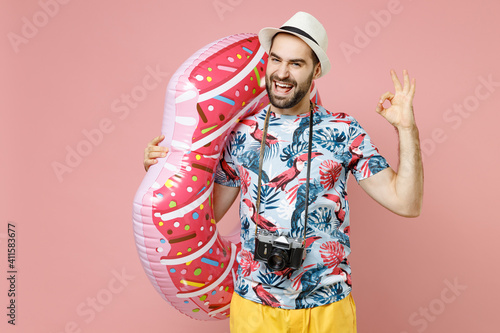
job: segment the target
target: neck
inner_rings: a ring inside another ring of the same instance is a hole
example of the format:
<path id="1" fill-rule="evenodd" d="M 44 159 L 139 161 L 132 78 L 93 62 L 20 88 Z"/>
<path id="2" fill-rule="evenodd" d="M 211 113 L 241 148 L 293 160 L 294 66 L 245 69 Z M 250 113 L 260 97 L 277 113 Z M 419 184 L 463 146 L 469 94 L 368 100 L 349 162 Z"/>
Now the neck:
<path id="1" fill-rule="evenodd" d="M 309 94 L 307 94 L 300 102 L 293 107 L 291 108 L 285 109 L 279 108 L 273 105 L 270 106 L 270 111 L 271 111 L 277 114 L 284 115 L 298 115 L 308 113 L 311 109 L 311 103 L 309 99 Z"/>

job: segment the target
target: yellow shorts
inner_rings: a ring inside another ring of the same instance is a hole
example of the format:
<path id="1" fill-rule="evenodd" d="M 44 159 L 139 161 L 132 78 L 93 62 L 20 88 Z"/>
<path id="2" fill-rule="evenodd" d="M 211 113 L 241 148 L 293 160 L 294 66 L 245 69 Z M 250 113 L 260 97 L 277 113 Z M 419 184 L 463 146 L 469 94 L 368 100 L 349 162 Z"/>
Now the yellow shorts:
<path id="1" fill-rule="evenodd" d="M 287 309 L 275 308 L 244 299 L 236 293 L 233 293 L 230 309 L 230 329 L 232 333 L 251 333 L 255 332 L 290 333 L 356 333 L 356 307 L 351 293 L 345 298 L 339 301 L 322 306 L 304 309 Z"/>

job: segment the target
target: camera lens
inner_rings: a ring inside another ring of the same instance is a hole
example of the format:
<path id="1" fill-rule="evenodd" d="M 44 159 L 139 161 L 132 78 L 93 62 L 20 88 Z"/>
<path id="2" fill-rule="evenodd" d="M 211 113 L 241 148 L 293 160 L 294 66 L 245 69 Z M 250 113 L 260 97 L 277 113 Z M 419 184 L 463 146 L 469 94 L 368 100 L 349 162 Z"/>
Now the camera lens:
<path id="1" fill-rule="evenodd" d="M 268 264 L 271 269 L 275 271 L 279 271 L 284 269 L 288 260 L 288 254 L 283 250 L 278 248 L 274 248 L 271 253 L 269 258 L 268 259 Z"/>

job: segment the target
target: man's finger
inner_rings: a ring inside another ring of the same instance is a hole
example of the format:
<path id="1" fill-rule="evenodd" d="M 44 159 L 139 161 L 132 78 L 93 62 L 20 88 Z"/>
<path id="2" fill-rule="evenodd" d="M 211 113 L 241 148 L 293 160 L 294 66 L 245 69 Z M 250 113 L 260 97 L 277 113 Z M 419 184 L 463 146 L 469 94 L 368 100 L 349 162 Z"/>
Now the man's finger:
<path id="1" fill-rule="evenodd" d="M 405 68 L 405 70 L 403 70 L 404 80 L 404 84 L 403 91 L 406 95 L 410 90 L 410 81 L 408 72 Z"/>
<path id="2" fill-rule="evenodd" d="M 409 90 L 410 95 L 412 98 L 412 100 L 415 93 L 416 85 L 416 80 L 414 77 L 412 80 L 412 83 L 410 87 L 410 92 Z"/>
<path id="3" fill-rule="evenodd" d="M 164 157 L 166 156 L 166 152 L 162 151 L 153 151 L 148 153 L 148 158 L 150 159 L 154 159 Z"/>
<path id="4" fill-rule="evenodd" d="M 402 91 L 402 86 L 394 70 L 391 69 L 391 75 L 394 85 L 396 92 Z"/>
<path id="5" fill-rule="evenodd" d="M 163 134 L 161 135 L 156 137 L 148 144 L 152 145 L 156 145 L 155 146 L 159 144 L 165 137 Z"/>
<path id="6" fill-rule="evenodd" d="M 148 171 L 151 165 L 158 163 L 156 159 L 148 159 L 144 161 L 144 167 L 146 171 Z"/>
<path id="7" fill-rule="evenodd" d="M 381 95 L 381 96 L 379 100 L 379 104 L 383 104 L 385 100 L 387 100 L 391 101 L 393 99 L 394 95 L 394 94 L 389 91 L 388 91 Z"/>
<path id="8" fill-rule="evenodd" d="M 168 148 L 167 147 L 159 146 L 148 146 L 147 149 L 148 152 L 168 152 Z"/>

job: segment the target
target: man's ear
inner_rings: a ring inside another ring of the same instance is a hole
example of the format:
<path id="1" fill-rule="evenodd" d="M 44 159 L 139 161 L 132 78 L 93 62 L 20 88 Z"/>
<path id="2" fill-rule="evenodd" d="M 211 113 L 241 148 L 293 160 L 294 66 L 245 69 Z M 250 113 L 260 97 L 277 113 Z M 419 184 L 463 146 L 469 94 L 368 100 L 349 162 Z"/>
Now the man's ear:
<path id="1" fill-rule="evenodd" d="M 321 65 L 321 64 L 319 61 L 314 71 L 314 74 L 313 79 L 316 79 L 320 77 L 322 72 Z"/>

